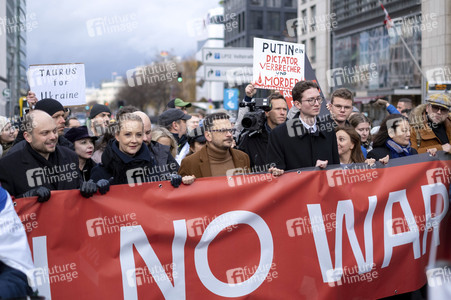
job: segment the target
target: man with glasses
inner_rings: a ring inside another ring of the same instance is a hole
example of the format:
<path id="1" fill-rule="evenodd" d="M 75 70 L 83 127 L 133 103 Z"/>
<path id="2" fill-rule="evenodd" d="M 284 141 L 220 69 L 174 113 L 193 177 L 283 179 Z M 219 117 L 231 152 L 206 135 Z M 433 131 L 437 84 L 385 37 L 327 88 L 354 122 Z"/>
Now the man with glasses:
<path id="1" fill-rule="evenodd" d="M 293 103 L 300 111 L 293 118 L 273 129 L 270 134 L 267 152 L 267 163 L 274 163 L 277 169 L 289 170 L 307 167 L 317 167 L 324 168 L 329 164 L 340 164 L 336 137 L 334 129 L 328 121 L 321 121 L 318 117 L 323 99 L 320 95 L 318 85 L 312 81 L 299 81 L 294 87 L 292 91 Z"/>
<path id="2" fill-rule="evenodd" d="M 331 102 L 329 106 L 330 113 L 332 119 L 335 123 L 334 127 L 339 126 L 350 126 L 348 119 L 352 111 L 353 107 L 353 95 L 351 91 L 345 88 L 339 88 L 332 93 L 331 98 Z"/>
<path id="3" fill-rule="evenodd" d="M 448 152 L 450 152 L 451 148 L 450 144 L 451 138 L 451 119 L 449 115 L 449 111 L 451 107 L 451 100 L 449 96 L 445 94 L 433 94 L 428 96 L 427 103 L 419 106 L 413 111 L 410 118 L 411 126 L 411 146 L 416 149 L 420 153 L 425 153 L 429 149 L 434 148 Z"/>
<path id="4" fill-rule="evenodd" d="M 216 113 L 207 115 L 204 121 L 206 144 L 201 150 L 183 159 L 178 173 L 183 177 L 183 184 L 191 184 L 195 178 L 217 176 L 232 175 L 240 171 L 249 170 L 250 166 L 250 161 L 247 154 L 239 150 L 232 149 L 234 128 L 233 128 L 228 115 L 224 113 Z"/>

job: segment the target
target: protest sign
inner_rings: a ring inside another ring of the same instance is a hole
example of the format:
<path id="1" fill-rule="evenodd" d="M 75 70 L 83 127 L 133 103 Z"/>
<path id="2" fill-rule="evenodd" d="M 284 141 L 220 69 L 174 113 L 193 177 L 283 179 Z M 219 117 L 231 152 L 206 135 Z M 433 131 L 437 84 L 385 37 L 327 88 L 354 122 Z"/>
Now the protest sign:
<path id="1" fill-rule="evenodd" d="M 253 73 L 253 78 L 256 88 L 283 90 L 291 90 L 298 81 L 304 80 L 304 72 L 305 74 L 304 64 L 305 52 L 303 44 L 299 44 L 265 39 L 254 38 L 254 50 Z"/>
<path id="2" fill-rule="evenodd" d="M 307 170 L 288 172 L 277 178 L 264 174 L 199 178 L 192 185 L 173 188 L 169 182 L 138 183 L 133 187 L 126 185 L 113 186 L 107 195 L 95 195 L 89 199 L 82 198 L 78 190 L 53 192 L 49 203 L 37 203 L 35 198 L 17 200 L 16 208 L 26 230 L 36 266 L 28 274 L 36 287 L 49 299 L 225 299 L 237 297 L 256 299 L 374 299 L 405 293 L 421 288 L 426 282 L 426 268 L 431 245 L 438 246 L 438 257 L 450 259 L 450 215 L 449 211 L 450 159 L 438 160 L 422 153 L 414 164 L 407 158 L 397 159 L 398 163 L 379 168 L 360 164 L 355 170 L 335 166 L 327 170 Z M 436 285 L 444 280 L 438 272 L 431 275 Z"/>
<path id="3" fill-rule="evenodd" d="M 84 64 L 78 63 L 74 63 L 72 64 L 56 64 L 34 65 L 30 65 L 27 74 L 28 81 L 30 86 L 30 90 L 34 92 L 39 100 L 50 98 L 57 100 L 64 106 L 86 105 L 85 91 L 86 85 Z"/>

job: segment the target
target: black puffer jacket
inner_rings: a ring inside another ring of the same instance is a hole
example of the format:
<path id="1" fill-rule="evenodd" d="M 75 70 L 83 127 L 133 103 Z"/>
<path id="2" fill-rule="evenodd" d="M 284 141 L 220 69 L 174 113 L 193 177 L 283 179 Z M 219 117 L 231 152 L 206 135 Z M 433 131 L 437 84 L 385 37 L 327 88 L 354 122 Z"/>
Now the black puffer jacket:
<path id="1" fill-rule="evenodd" d="M 139 184 L 143 182 L 153 182 L 163 180 L 166 178 L 161 178 L 158 166 L 157 168 L 155 157 L 144 144 L 143 144 L 138 152 L 132 157 L 119 150 L 118 142 L 115 139 L 109 142 L 102 155 L 102 162 L 91 170 L 91 178 L 95 183 L 101 179 L 106 179 L 108 180 L 113 177 L 111 184 L 115 185 L 120 184 L 127 184 L 132 185 Z"/>

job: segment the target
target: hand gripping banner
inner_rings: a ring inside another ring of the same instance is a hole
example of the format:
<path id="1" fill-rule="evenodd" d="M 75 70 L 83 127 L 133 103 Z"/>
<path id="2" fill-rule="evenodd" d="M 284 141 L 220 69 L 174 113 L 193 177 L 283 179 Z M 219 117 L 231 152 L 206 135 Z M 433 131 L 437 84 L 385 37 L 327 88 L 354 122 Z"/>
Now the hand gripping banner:
<path id="1" fill-rule="evenodd" d="M 84 199 L 77 190 L 53 192 L 49 202 L 38 204 L 35 199 L 18 199 L 16 208 L 27 233 L 35 265 L 29 274 L 41 294 L 53 299 L 310 299 L 374 299 L 416 290 L 426 284 L 426 271 L 431 245 L 437 248 L 437 258 L 450 260 L 451 238 L 449 204 L 450 156 L 441 152 L 437 159 L 426 154 L 393 160 L 385 167 L 369 167 L 360 163 L 353 168 L 330 167 L 326 170 L 305 169 L 288 172 L 277 178 L 262 174 L 197 179 L 192 185 L 174 188 L 167 182 L 112 186 L 109 193 Z M 429 284 L 439 284 L 446 279 L 442 269 L 429 273 Z"/>

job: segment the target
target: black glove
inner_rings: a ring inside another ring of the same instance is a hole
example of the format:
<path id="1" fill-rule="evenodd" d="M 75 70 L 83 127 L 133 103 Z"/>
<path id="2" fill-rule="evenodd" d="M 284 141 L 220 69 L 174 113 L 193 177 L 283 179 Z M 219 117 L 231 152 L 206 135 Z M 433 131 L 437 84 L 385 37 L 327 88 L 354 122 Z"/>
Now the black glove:
<path id="1" fill-rule="evenodd" d="M 81 186 L 80 188 L 80 192 L 83 197 L 88 198 L 90 197 L 97 192 L 97 187 L 96 183 L 92 180 L 88 180 L 90 181 L 84 181 Z"/>
<path id="2" fill-rule="evenodd" d="M 21 196 L 25 197 L 29 197 L 38 196 L 37 201 L 41 203 L 48 201 L 50 199 L 51 193 L 50 189 L 47 188 L 43 186 L 41 186 L 36 188 L 35 188 L 28 191 Z"/>
<path id="3" fill-rule="evenodd" d="M 176 188 L 178 188 L 182 182 L 182 176 L 177 174 L 171 174 L 170 177 L 171 177 L 170 181 L 172 186 Z"/>
<path id="4" fill-rule="evenodd" d="M 110 187 L 110 183 L 112 182 L 113 178 L 110 178 L 110 180 L 102 179 L 100 179 L 97 183 L 98 191 L 103 195 L 107 193 L 109 191 Z"/>

